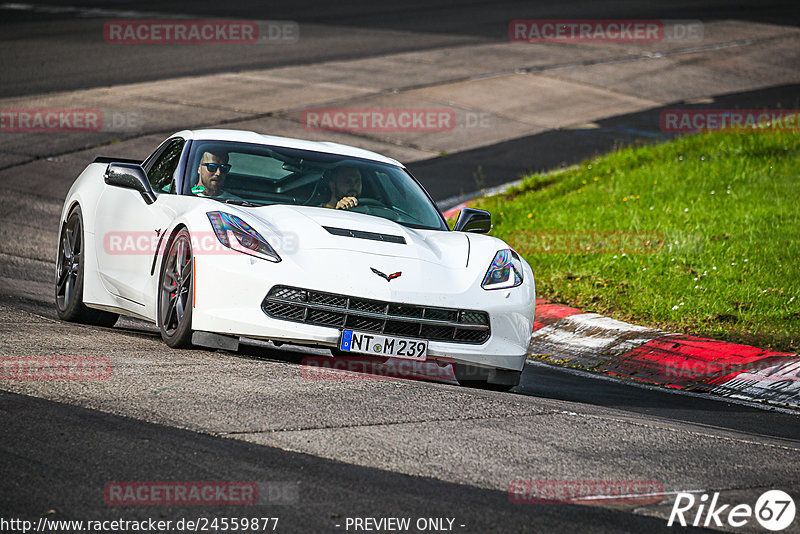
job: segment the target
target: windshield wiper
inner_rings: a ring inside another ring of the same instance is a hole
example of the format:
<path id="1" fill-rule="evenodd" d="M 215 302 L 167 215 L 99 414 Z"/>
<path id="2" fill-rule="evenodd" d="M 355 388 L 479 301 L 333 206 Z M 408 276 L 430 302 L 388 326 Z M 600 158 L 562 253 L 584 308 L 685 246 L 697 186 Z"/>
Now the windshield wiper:
<path id="1" fill-rule="evenodd" d="M 227 204 L 231 204 L 248 207 L 257 207 L 261 206 L 260 204 L 256 204 L 246 200 L 234 199 L 226 199 L 223 201 Z"/>

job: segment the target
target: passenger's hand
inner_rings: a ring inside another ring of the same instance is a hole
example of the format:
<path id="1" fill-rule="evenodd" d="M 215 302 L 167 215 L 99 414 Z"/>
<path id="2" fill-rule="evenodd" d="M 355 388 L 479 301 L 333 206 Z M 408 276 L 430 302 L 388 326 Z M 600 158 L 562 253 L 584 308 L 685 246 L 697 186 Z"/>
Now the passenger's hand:
<path id="1" fill-rule="evenodd" d="M 338 201 L 335 207 L 337 209 L 349 209 L 354 207 L 358 205 L 358 201 L 356 197 L 345 197 Z"/>

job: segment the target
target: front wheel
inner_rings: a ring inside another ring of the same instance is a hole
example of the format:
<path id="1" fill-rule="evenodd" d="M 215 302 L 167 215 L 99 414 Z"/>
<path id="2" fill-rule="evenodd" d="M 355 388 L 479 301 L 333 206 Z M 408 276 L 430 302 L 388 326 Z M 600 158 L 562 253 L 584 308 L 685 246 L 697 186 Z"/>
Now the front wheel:
<path id="1" fill-rule="evenodd" d="M 193 299 L 193 256 L 189 232 L 184 228 L 179 231 L 172 241 L 162 264 L 159 287 L 158 314 L 161 336 L 165 343 L 172 348 L 186 348 L 191 347 L 192 332 L 191 328 Z"/>
<path id="2" fill-rule="evenodd" d="M 82 213 L 80 207 L 76 206 L 70 213 L 66 221 L 61 228 L 55 278 L 55 298 L 57 313 L 60 319 L 67 321 L 106 327 L 110 327 L 116 324 L 119 314 L 88 308 L 83 301 L 85 254 Z"/>

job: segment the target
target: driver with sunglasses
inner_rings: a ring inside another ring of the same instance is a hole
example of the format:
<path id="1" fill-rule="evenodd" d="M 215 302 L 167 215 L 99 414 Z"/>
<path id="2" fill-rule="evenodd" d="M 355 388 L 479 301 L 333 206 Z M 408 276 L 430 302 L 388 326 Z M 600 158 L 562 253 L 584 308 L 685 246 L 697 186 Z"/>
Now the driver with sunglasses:
<path id="1" fill-rule="evenodd" d="M 228 154 L 225 152 L 211 152 L 207 151 L 203 153 L 198 169 L 198 175 L 199 179 L 197 185 L 191 189 L 195 195 L 214 197 L 224 196 L 233 198 L 232 195 L 226 195 L 223 190 L 224 182 L 232 166 L 228 162 Z"/>

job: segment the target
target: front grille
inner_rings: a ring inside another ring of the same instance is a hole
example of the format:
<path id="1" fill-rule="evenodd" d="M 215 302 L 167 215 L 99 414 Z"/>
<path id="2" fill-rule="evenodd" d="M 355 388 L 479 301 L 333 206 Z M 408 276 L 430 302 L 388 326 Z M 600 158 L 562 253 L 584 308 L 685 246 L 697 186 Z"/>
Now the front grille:
<path id="1" fill-rule="evenodd" d="M 337 307 L 345 307 L 347 300 L 346 298 L 334 295 L 330 295 L 322 293 L 313 293 L 315 294 L 308 295 L 313 303 Z M 304 291 L 300 290 L 292 290 L 305 294 L 303 295 L 308 294 Z M 279 295 L 278 298 L 282 298 Z"/>
<path id="2" fill-rule="evenodd" d="M 275 293 L 275 297 L 280 300 L 289 301 L 293 301 L 306 302 L 307 298 L 307 292 L 291 288 L 286 287 L 284 288 L 279 288 Z"/>
<path id="3" fill-rule="evenodd" d="M 346 318 L 345 314 L 340 313 L 330 312 L 323 310 L 310 309 L 308 312 L 307 322 L 314 324 L 341 327 L 343 326 Z"/>
<path id="4" fill-rule="evenodd" d="M 464 310 L 379 301 L 284 286 L 275 286 L 262 302 L 262 309 L 269 317 L 313 325 L 352 329 L 405 337 L 412 337 L 438 341 L 479 344 L 483 343 L 491 336 L 488 312 L 473 310 Z"/>
<path id="5" fill-rule="evenodd" d="M 352 298 L 351 297 L 349 305 L 349 310 L 368 312 L 378 314 L 385 313 L 387 308 L 387 303 L 375 301 Z"/>
<path id="6" fill-rule="evenodd" d="M 269 315 L 277 317 L 280 317 L 292 320 L 305 320 L 305 308 L 300 306 L 286 304 L 279 302 L 265 302 L 262 306 L 265 312 Z"/>

